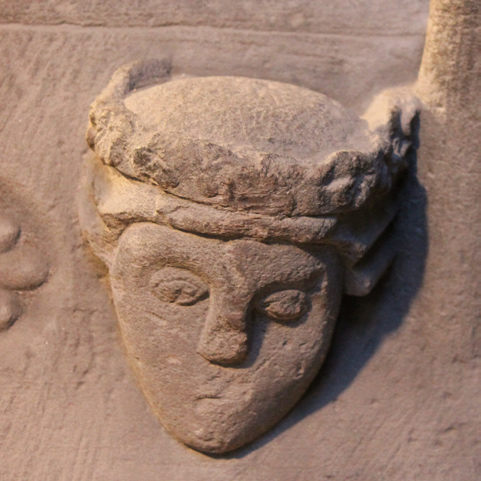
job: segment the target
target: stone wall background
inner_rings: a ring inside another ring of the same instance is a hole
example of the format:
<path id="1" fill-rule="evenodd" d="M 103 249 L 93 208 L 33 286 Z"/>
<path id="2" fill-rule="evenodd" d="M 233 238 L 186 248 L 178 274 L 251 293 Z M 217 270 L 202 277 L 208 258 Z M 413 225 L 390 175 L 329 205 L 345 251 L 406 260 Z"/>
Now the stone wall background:
<path id="1" fill-rule="evenodd" d="M 29 300 L 28 311 L 11 329 L 0 334 L 0 480 L 130 481 L 135 480 L 209 481 L 400 480 L 471 481 L 480 476 L 479 437 L 479 346 L 473 342 L 473 319 L 441 321 L 429 315 L 436 296 L 423 296 L 422 286 L 427 245 L 425 184 L 429 195 L 430 170 L 421 169 L 420 185 L 413 177 L 400 228 L 405 250 L 387 279 L 367 300 L 347 299 L 328 362 L 306 397 L 277 428 L 251 445 L 227 456 L 213 458 L 190 450 L 173 439 L 156 420 L 133 381 L 124 358 L 106 282 L 82 242 L 76 214 L 76 198 L 83 157 L 87 151 L 84 135 L 89 105 L 119 65 L 142 57 L 172 57 L 174 72 L 201 75 L 239 75 L 286 81 L 321 91 L 361 113 L 375 94 L 386 87 L 414 82 L 420 64 L 428 10 L 428 0 L 318 0 L 203 1 L 51 0 L 0 0 L 0 146 L 0 183 L 3 201 L 22 204 L 39 221 L 39 246 L 52 261 L 50 280 Z M 447 245 L 446 256 L 459 256 Z"/>

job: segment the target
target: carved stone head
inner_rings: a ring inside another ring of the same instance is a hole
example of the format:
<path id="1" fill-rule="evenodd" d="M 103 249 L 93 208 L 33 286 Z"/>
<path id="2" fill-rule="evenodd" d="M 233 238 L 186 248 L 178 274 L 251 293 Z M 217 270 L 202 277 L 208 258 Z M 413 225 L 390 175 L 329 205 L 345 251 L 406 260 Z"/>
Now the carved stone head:
<path id="1" fill-rule="evenodd" d="M 392 260 L 395 250 L 388 228 L 396 214 L 395 188 L 412 152 L 411 122 L 416 113 L 412 104 L 393 95 L 383 96 L 363 119 L 322 94 L 284 83 L 236 77 L 170 78 L 168 67 L 161 62 L 146 62 L 121 68 L 92 106 L 87 140 L 94 153 L 87 163 L 87 180 L 81 205 L 81 222 L 90 245 L 108 267 L 114 302 L 128 358 L 149 403 L 166 428 L 181 441 L 203 452 L 222 453 L 242 446 L 271 428 L 295 405 L 321 367 L 330 342 L 343 293 L 367 295 Z"/>

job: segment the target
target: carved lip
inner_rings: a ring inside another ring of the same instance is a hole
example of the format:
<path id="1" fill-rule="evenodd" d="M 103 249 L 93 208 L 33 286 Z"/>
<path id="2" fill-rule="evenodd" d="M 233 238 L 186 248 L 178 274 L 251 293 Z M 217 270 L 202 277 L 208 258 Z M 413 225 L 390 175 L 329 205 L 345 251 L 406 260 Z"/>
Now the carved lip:
<path id="1" fill-rule="evenodd" d="M 159 419 L 171 434 L 185 444 L 198 451 L 210 454 L 223 454 L 237 449 L 253 441 L 267 431 L 284 417 L 294 406 L 305 391 L 318 367 L 313 365 L 302 379 L 294 380 L 282 390 L 265 394 L 262 386 L 249 383 L 242 383 L 242 389 L 230 379 L 230 382 L 223 382 L 218 386 L 210 386 L 206 383 L 190 396 L 183 390 L 173 390 L 169 393 L 157 390 L 157 395 L 148 390 L 144 391 Z"/>
<path id="2" fill-rule="evenodd" d="M 216 394 L 202 394 L 204 395 L 200 395 L 196 396 L 195 401 L 201 400 L 204 399 L 221 400 L 222 398 L 220 395 Z"/>

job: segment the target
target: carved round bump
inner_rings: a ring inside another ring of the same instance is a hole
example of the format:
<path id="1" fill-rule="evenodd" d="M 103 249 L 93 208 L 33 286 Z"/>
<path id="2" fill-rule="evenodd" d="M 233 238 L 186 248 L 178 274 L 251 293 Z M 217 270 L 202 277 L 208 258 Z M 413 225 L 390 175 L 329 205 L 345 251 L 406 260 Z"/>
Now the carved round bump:
<path id="1" fill-rule="evenodd" d="M 24 248 L 4 253 L 0 259 L 0 287 L 12 290 L 31 290 L 36 288 L 43 284 L 47 278 L 49 273 L 49 269 L 48 265 L 40 255 L 36 249 L 29 247 Z"/>
<path id="2" fill-rule="evenodd" d="M 22 314 L 23 310 L 19 295 L 16 291 L 33 290 L 37 288 L 45 282 L 49 274 L 49 266 L 42 254 L 35 245 L 30 244 L 28 239 L 23 243 L 21 226 L 10 217 L 2 216 L 0 220 L 0 330 L 5 330 L 12 326 Z"/>
<path id="3" fill-rule="evenodd" d="M 0 330 L 5 330 L 12 326 L 13 323 L 21 316 L 22 312 L 22 307 L 18 296 L 15 292 L 11 292 L 6 290 L 0 290 Z"/>
<path id="4" fill-rule="evenodd" d="M 0 253 L 8 251 L 12 249 L 15 245 L 20 235 L 20 226 L 9 218 L 0 218 Z"/>

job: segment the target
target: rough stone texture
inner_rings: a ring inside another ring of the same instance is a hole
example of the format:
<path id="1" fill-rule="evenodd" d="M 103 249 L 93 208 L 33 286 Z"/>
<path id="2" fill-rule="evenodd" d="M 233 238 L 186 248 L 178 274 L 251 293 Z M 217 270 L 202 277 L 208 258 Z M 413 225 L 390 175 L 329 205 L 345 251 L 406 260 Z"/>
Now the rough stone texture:
<path id="1" fill-rule="evenodd" d="M 8 329 L 15 323 L 31 303 L 37 289 L 47 280 L 49 273 L 49 261 L 46 246 L 46 233 L 38 225 L 38 219 L 35 219 L 35 212 L 30 212 L 22 205 L 24 201 L 14 196 L 7 185 L 0 185 L 1 201 L 0 234 L 0 331 Z"/>
<path id="2" fill-rule="evenodd" d="M 237 77 L 214 77 L 167 80 L 163 62 L 150 61 L 121 68 L 114 76 L 110 84 L 91 107 L 87 139 L 91 147 L 105 164 L 112 166 L 126 176 L 159 187 L 158 191 L 202 205 L 223 208 L 229 211 L 278 217 L 316 217 L 347 213 L 377 200 L 390 189 L 397 175 L 406 168 L 406 155 L 412 146 L 410 125 L 416 114 L 415 105 L 393 106 L 375 117 L 384 117 L 387 125 L 376 125 L 371 133 L 369 123 L 322 94 L 287 84 Z M 138 84 L 144 86 L 147 81 L 150 87 L 137 92 Z"/>
<path id="3" fill-rule="evenodd" d="M 215 459 L 187 449 L 165 432 L 150 411 L 129 372 L 121 348 L 107 286 L 100 290 L 96 261 L 86 262 L 76 218 L 76 190 L 86 147 L 84 140 L 86 110 L 118 65 L 141 58 L 153 58 L 165 51 L 174 59 L 174 70 L 199 75 L 241 75 L 294 83 L 324 93 L 361 113 L 376 93 L 389 86 L 414 80 L 420 60 L 428 2 L 422 2 L 423 14 L 415 17 L 398 8 L 399 2 L 377 3 L 383 28 L 380 36 L 372 36 L 371 18 L 357 10 L 349 35 L 329 35 L 339 20 L 360 2 L 322 2 L 325 8 L 337 8 L 332 23 L 313 19 L 320 34 L 270 32 L 205 27 L 125 28 L 83 28 L 64 25 L 45 27 L 34 9 L 40 2 L 6 2 L 0 12 L 31 7 L 21 20 L 39 26 L 0 26 L 2 69 L 0 89 L 2 165 L 1 176 L 48 231 L 47 253 L 54 253 L 50 279 L 36 293 L 24 316 L 0 337 L 1 375 L 0 479 L 129 481 L 133 479 L 195 481 L 350 479 L 471 481 L 480 477 L 479 420 L 479 338 L 473 337 L 475 308 L 473 292 L 479 275 L 476 188 L 479 163 L 474 155 L 477 136 L 474 116 L 457 130 L 468 154 L 453 158 L 442 157 L 443 136 L 434 132 L 430 146 L 440 145 L 440 155 L 432 155 L 421 145 L 419 178 L 429 193 L 430 247 L 424 285 L 420 291 L 426 247 L 425 193 L 414 178 L 400 225 L 406 255 L 399 256 L 391 275 L 367 298 L 345 302 L 325 366 L 306 396 L 279 426 L 246 449 Z M 256 2 L 255 17 L 269 15 L 274 7 Z M 119 2 L 107 12 L 109 17 L 119 18 L 116 12 L 133 2 Z M 479 60 L 479 34 L 467 44 Z M 476 98 L 469 97 L 467 113 L 480 109 Z M 479 15 L 464 16 L 479 25 Z M 71 14 L 80 25 L 83 16 Z M 468 28 L 460 38 L 470 38 Z M 196 17 L 194 8 L 186 16 Z"/>
<path id="4" fill-rule="evenodd" d="M 27 27 L 15 24 L 2 26 L 1 35 L 5 61 L 12 65 L 12 58 L 25 74 L 33 74 L 36 68 L 50 72 L 64 71 L 70 78 L 70 84 L 63 87 L 73 95 L 72 87 L 76 86 L 76 101 L 84 107 L 89 105 L 119 65 L 142 58 L 171 57 L 173 62 L 173 73 L 186 73 L 194 75 L 231 75 L 276 80 L 303 86 L 323 93 L 360 113 L 367 106 L 374 95 L 384 88 L 414 81 L 422 52 L 425 24 L 420 23 L 416 34 L 375 35 L 363 35 L 362 31 L 352 35 L 312 34 L 292 32 L 269 32 L 232 29 L 219 29 L 206 26 L 195 27 L 185 26 L 143 29 L 134 27 L 109 29 L 100 27 L 85 28 L 68 25 Z M 61 86 L 56 82 L 49 86 L 58 90 Z M 38 63 L 33 60 L 40 57 L 47 60 Z M 7 71 L 6 77 L 19 74 Z M 82 90 L 88 99 L 81 101 Z"/>
<path id="5" fill-rule="evenodd" d="M 345 284 L 349 293 L 368 294 L 392 262 L 396 249 L 390 226 L 397 212 L 397 196 L 389 192 L 399 190 L 403 174 L 415 157 L 417 104 L 407 90 L 381 95 L 364 119 L 321 94 L 292 85 L 242 77 L 217 77 L 171 78 L 168 62 L 152 60 L 121 66 L 90 108 L 87 142 L 98 157 L 88 159 L 79 219 L 92 249 L 108 266 L 113 297 L 127 355 L 143 392 L 164 426 L 186 444 L 207 453 L 223 453 L 237 449 L 260 436 L 286 415 L 306 390 L 324 361 L 332 336 Z M 351 231 L 352 242 L 338 232 Z M 170 212 L 164 205 L 175 204 Z M 362 250 L 357 247 L 369 238 Z"/>
<path id="6" fill-rule="evenodd" d="M 147 27 L 180 25 L 187 26 L 205 26 L 265 31 L 285 32 L 358 34 L 391 35 L 418 35 L 420 31 L 419 27 L 426 22 L 427 2 L 423 0 L 364 0 L 340 2 L 312 2 L 308 0 L 284 1 L 267 0 L 257 1 L 246 1 L 227 4 L 221 0 L 181 0 L 173 2 L 155 0 L 123 2 L 95 0 L 86 1 L 78 0 L 37 0 L 36 2 L 0 0 L 0 22 L 5 23 L 47 24 L 68 24 L 88 26 L 130 27 L 134 26 Z"/>

